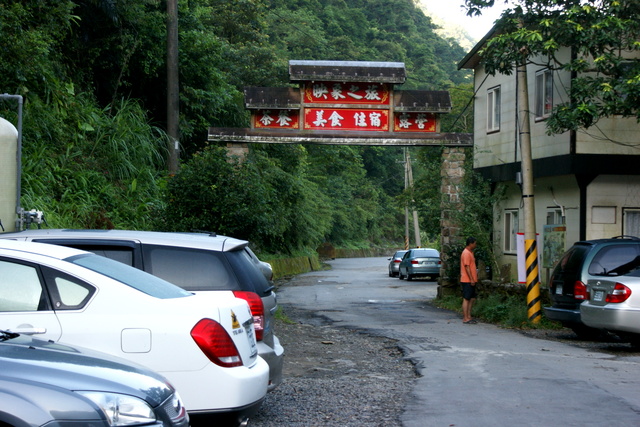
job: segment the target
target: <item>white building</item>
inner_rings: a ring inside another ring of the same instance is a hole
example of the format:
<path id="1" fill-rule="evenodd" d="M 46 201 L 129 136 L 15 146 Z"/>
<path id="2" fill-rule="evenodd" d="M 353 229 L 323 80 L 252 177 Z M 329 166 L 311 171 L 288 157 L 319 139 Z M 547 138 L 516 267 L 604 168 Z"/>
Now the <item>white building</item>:
<path id="1" fill-rule="evenodd" d="M 572 75 L 565 71 L 552 71 L 536 64 L 527 67 L 534 181 L 536 228 L 539 237 L 542 266 L 540 277 L 542 283 L 546 284 L 550 269 L 557 261 L 559 255 L 576 241 L 626 235 L 640 236 L 640 126 L 634 118 L 615 117 L 603 119 L 589 129 L 549 136 L 546 132 L 546 119 L 555 105 L 568 101 L 567 89 L 572 85 Z M 493 238 L 496 254 L 505 274 L 512 280 L 517 280 L 517 249 L 518 233 L 524 233 L 522 194 L 519 186 L 521 162 L 518 122 L 517 87 L 516 73 L 491 76 L 485 72 L 478 53 L 486 40 L 493 36 L 493 30 L 459 63 L 459 67 L 474 70 L 475 93 L 474 108 L 474 169 L 494 184 L 494 190 L 505 189 L 505 199 L 495 207 Z M 572 53 L 570 48 L 564 48 L 557 57 L 568 60 Z"/>

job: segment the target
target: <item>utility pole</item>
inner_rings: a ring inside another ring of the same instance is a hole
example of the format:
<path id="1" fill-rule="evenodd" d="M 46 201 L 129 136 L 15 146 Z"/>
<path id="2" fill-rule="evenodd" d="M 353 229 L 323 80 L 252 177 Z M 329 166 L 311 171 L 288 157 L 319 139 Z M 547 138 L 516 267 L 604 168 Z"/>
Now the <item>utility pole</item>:
<path id="1" fill-rule="evenodd" d="M 522 190 L 525 231 L 525 262 L 527 279 L 527 313 L 529 320 L 535 323 L 539 322 L 542 314 L 540 292 L 538 257 L 536 235 L 534 189 L 531 144 L 527 69 L 526 58 L 523 58 L 517 66 L 518 99 L 519 107 L 519 131 L 521 151 Z"/>
<path id="2" fill-rule="evenodd" d="M 409 152 L 407 147 L 404 147 L 405 167 L 405 189 L 413 188 L 413 179 L 411 161 Z M 415 240 L 416 247 L 421 247 L 420 231 L 417 212 L 414 208 L 413 213 L 413 221 Z M 405 249 L 409 249 L 409 226 L 408 203 L 405 206 Z"/>
<path id="3" fill-rule="evenodd" d="M 167 133 L 169 138 L 168 147 L 168 155 L 167 164 L 169 175 L 175 175 L 178 169 L 179 149 L 179 86 L 178 63 L 178 11 L 177 0 L 167 0 Z"/>

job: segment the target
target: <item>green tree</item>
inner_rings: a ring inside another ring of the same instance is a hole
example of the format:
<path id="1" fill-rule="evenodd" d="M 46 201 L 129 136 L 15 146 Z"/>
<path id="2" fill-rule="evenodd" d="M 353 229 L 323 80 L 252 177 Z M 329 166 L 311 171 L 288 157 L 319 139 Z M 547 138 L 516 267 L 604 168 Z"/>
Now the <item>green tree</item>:
<path id="1" fill-rule="evenodd" d="M 577 74 L 569 87 L 569 102 L 556 106 L 547 124 L 549 133 L 558 133 L 594 125 L 600 118 L 615 115 L 640 118 L 640 1 L 630 0 L 514 0 L 512 6 L 503 12 L 496 35 L 490 39 L 480 53 L 486 69 L 491 74 L 500 73 L 511 74 L 517 62 L 543 58 L 544 65 L 552 69 L 563 69 Z M 483 9 L 493 6 L 495 0 L 464 0 L 470 15 L 481 14 Z M 559 49 L 570 47 L 574 53 L 569 61 L 560 61 L 556 55 Z"/>

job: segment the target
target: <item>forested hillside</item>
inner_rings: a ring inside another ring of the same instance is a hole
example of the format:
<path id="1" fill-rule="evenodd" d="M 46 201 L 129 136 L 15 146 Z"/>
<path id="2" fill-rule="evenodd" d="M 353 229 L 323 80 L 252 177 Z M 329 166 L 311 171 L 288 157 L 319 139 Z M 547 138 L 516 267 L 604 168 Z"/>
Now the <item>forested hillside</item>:
<path id="1" fill-rule="evenodd" d="M 386 148 L 300 146 L 254 146 L 248 161 L 237 165 L 226 161 L 224 149 L 206 144 L 207 127 L 248 127 L 242 96 L 243 86 L 288 85 L 288 60 L 352 60 L 405 62 L 408 78 L 402 89 L 450 89 L 456 110 L 444 121 L 444 131 L 471 131 L 470 112 L 464 109 L 471 94 L 468 76 L 455 68 L 465 52 L 454 43 L 436 36 L 432 22 L 409 0 L 179 0 L 179 32 L 181 167 L 175 178 L 166 176 L 166 3 L 158 0 L 0 1 L 0 92 L 24 96 L 22 206 L 44 210 L 49 227 L 129 228 L 178 230 L 205 229 L 252 240 L 260 250 L 274 253 L 311 248 L 326 240 L 338 245 L 400 242 L 404 233 L 403 202 L 404 179 L 400 149 Z M 0 102 L 0 116 L 16 123 L 16 108 L 9 102 Z M 420 170 L 429 171 L 428 154 L 424 166 L 415 164 L 418 183 L 433 185 L 420 178 Z M 436 234 L 437 220 L 430 214 L 423 228 Z"/>

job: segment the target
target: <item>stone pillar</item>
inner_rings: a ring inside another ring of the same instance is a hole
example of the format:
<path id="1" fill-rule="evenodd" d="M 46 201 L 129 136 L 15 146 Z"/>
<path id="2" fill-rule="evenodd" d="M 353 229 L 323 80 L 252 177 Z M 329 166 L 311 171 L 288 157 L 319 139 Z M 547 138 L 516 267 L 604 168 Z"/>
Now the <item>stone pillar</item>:
<path id="1" fill-rule="evenodd" d="M 249 152 L 248 143 L 244 143 L 228 142 L 227 145 L 227 157 L 231 158 L 232 157 L 237 157 L 241 163 L 243 162 Z"/>
<path id="2" fill-rule="evenodd" d="M 450 246 L 458 243 L 462 240 L 460 224 L 456 223 L 456 216 L 454 213 L 460 211 L 462 207 L 460 196 L 460 187 L 464 178 L 464 174 L 465 148 L 459 147 L 444 147 L 442 156 L 441 175 L 441 192 L 442 196 L 441 201 L 441 242 L 442 264 L 440 287 L 439 292 L 443 290 L 442 288 L 457 287 L 457 283 L 458 277 L 446 277 L 447 261 L 446 254 Z"/>

